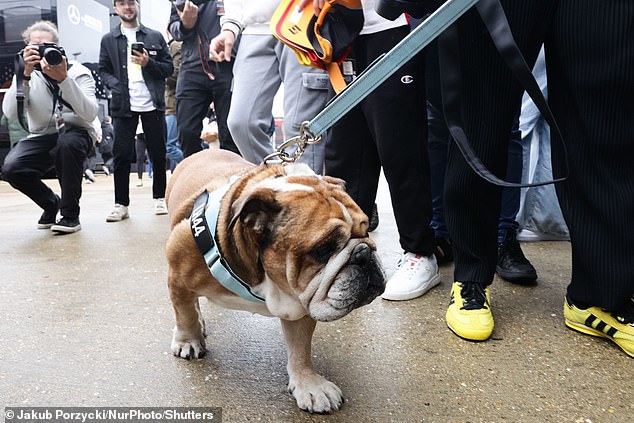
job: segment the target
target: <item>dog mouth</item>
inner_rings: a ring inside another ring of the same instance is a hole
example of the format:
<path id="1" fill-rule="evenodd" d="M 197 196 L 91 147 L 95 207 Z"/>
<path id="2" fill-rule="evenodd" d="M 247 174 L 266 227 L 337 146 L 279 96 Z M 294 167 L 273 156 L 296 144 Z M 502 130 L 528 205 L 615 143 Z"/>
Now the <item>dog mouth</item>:
<path id="1" fill-rule="evenodd" d="M 370 303 L 378 296 L 383 293 L 385 286 L 385 276 L 378 255 L 366 244 L 362 242 L 353 246 L 350 257 L 331 280 L 323 280 L 310 301 L 308 309 L 312 318 L 318 321 L 331 321 L 336 320 L 346 315 L 355 309 Z"/>

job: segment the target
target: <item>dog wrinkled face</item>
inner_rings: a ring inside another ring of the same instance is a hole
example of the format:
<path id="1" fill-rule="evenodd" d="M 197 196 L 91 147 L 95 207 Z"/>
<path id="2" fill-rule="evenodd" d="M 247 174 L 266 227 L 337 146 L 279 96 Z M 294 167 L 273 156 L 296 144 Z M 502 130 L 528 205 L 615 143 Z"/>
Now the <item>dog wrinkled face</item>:
<path id="1" fill-rule="evenodd" d="M 258 198 L 257 206 L 252 206 L 244 220 L 257 234 L 261 262 L 268 279 L 275 282 L 271 285 L 284 291 L 285 297 L 296 299 L 312 318 L 318 321 L 329 321 L 341 318 L 356 308 L 369 303 L 384 291 L 385 277 L 373 242 L 367 236 L 368 218 L 344 191 L 340 180 L 295 172 L 288 175 L 261 182 L 250 196 Z M 269 304 L 270 294 L 266 294 L 269 308 L 273 306 Z"/>

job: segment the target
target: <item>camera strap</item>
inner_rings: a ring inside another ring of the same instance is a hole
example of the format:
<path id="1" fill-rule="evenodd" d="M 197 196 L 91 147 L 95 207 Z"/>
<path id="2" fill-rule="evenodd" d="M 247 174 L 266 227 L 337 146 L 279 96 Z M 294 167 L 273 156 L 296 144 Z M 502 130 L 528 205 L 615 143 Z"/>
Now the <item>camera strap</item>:
<path id="1" fill-rule="evenodd" d="M 23 82 L 24 80 L 23 75 L 24 67 L 25 67 L 23 58 L 21 52 L 15 54 L 14 65 L 16 80 L 16 96 L 17 106 L 18 120 L 20 124 L 25 131 L 29 132 L 28 124 L 25 120 L 24 115 L 24 106 L 25 96 L 23 88 Z"/>
<path id="2" fill-rule="evenodd" d="M 215 81 L 215 76 L 210 68 L 210 64 L 216 62 L 212 62 L 209 58 L 209 54 L 210 40 L 205 32 L 201 32 L 203 33 L 197 35 L 198 43 L 198 51 L 201 67 L 204 73 L 211 81 Z"/>

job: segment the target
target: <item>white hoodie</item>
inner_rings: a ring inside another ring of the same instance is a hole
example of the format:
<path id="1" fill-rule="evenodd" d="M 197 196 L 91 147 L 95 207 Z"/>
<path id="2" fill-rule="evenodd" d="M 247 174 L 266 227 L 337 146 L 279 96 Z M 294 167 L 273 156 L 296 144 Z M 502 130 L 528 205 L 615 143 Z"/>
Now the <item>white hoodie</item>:
<path id="1" fill-rule="evenodd" d="M 276 9 L 280 5 L 280 0 L 224 0 L 225 14 L 221 19 L 222 30 L 230 30 L 237 36 L 241 31 L 246 34 L 272 35 L 269 27 L 269 23 Z"/>
<path id="2" fill-rule="evenodd" d="M 274 12 L 281 2 L 280 0 L 224 0 L 225 14 L 221 19 L 222 29 L 232 31 L 237 36 L 241 31 L 246 34 L 271 35 L 269 24 Z M 366 34 L 373 33 L 407 24 L 406 18 L 402 14 L 394 21 L 390 21 L 379 16 L 374 10 L 375 0 L 362 0 L 362 4 L 365 17 L 365 23 L 361 34 Z"/>

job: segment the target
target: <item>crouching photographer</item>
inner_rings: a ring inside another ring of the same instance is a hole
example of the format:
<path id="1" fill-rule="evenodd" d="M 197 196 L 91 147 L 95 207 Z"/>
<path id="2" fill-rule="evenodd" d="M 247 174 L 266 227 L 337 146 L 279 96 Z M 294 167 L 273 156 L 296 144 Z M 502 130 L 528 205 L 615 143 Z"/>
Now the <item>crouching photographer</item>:
<path id="1" fill-rule="evenodd" d="M 58 233 L 72 233 L 81 229 L 79 218 L 83 168 L 84 161 L 92 148 L 96 134 L 91 125 L 97 114 L 98 105 L 95 93 L 95 83 L 89 69 L 76 62 L 68 63 L 62 48 L 57 46 L 59 39 L 56 25 L 48 21 L 39 21 L 28 27 L 22 35 L 27 45 L 16 58 L 16 72 L 9 90 L 5 95 L 2 106 L 4 114 L 9 118 L 19 119 L 29 134 L 9 152 L 2 168 L 2 178 L 33 201 L 44 210 L 38 222 L 38 229 L 49 229 Z M 54 169 L 61 188 L 61 199 L 41 179 Z M 59 211 L 62 219 L 55 220 Z M 27 123 L 22 118 L 25 114 Z"/>

